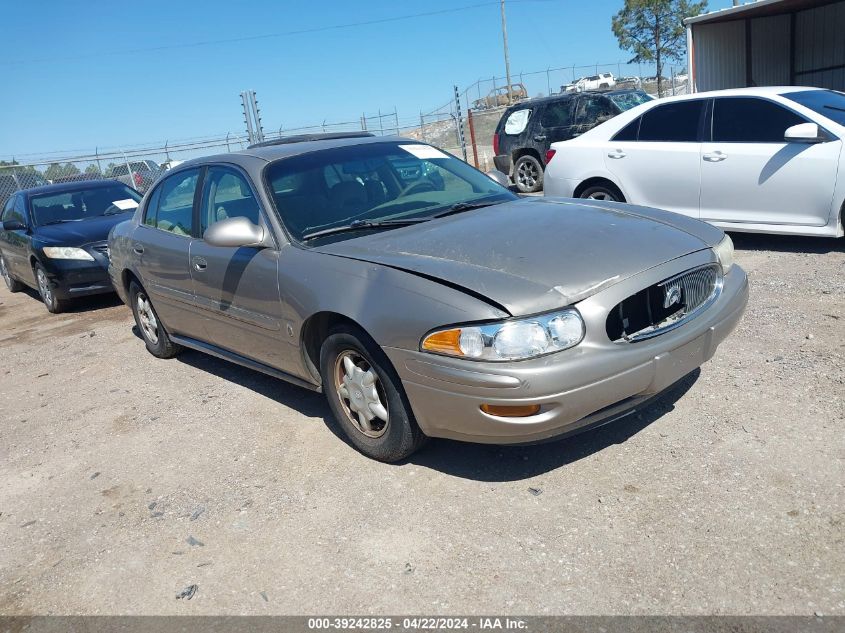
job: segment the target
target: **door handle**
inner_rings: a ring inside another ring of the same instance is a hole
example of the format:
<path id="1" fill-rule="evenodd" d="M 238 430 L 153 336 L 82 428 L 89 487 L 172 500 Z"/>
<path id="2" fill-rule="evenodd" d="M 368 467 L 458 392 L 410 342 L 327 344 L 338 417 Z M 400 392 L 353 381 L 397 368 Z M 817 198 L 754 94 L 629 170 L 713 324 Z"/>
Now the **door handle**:
<path id="1" fill-rule="evenodd" d="M 207 269 L 207 261 L 200 257 L 194 257 L 192 261 L 194 269 L 201 272 Z"/>
<path id="2" fill-rule="evenodd" d="M 542 142 L 546 140 L 546 135 L 536 135 L 532 138 L 537 142 Z"/>
<path id="3" fill-rule="evenodd" d="M 615 150 L 613 151 L 608 153 L 607 156 L 612 159 L 620 159 L 626 157 L 626 153 L 621 150 Z"/>
<path id="4" fill-rule="evenodd" d="M 711 153 L 706 153 L 702 156 L 704 160 L 710 162 L 719 162 L 724 160 L 728 158 L 728 155 L 725 153 L 717 150 Z"/>
<path id="5" fill-rule="evenodd" d="M 139 255 L 144 253 L 144 249 L 143 245 L 137 243 L 133 245 L 133 250 L 136 254 L 140 254 Z"/>

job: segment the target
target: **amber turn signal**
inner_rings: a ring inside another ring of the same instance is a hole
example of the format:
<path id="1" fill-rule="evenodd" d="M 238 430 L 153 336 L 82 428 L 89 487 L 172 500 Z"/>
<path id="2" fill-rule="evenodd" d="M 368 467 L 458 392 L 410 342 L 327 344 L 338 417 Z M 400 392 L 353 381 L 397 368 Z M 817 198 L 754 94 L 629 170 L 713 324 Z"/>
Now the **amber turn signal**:
<path id="1" fill-rule="evenodd" d="M 541 409 L 540 405 L 518 405 L 510 406 L 482 404 L 480 408 L 484 412 L 490 415 L 498 417 L 527 417 L 537 414 Z"/>
<path id="2" fill-rule="evenodd" d="M 460 344 L 461 329 L 452 329 L 435 333 L 425 338 L 422 345 L 422 350 L 433 352 L 459 356 L 463 355 Z"/>

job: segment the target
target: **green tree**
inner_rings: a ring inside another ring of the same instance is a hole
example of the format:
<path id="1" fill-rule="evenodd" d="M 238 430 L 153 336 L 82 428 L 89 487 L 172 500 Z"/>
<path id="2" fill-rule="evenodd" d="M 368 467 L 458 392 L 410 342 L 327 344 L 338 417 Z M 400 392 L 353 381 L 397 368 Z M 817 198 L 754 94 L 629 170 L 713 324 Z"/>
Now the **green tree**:
<path id="1" fill-rule="evenodd" d="M 624 6 L 612 19 L 612 29 L 618 40 L 620 48 L 635 54 L 629 63 L 652 62 L 656 65 L 658 96 L 662 96 L 662 74 L 664 61 L 681 61 L 686 48 L 684 19 L 701 13 L 707 8 L 707 1 L 673 0 L 625 0 Z"/>
<path id="2" fill-rule="evenodd" d="M 58 163 L 53 162 L 47 168 L 44 173 L 45 178 L 51 181 L 62 176 L 62 166 Z"/>
<path id="3" fill-rule="evenodd" d="M 102 175 L 100 169 L 96 163 L 91 163 L 85 168 L 85 173 L 89 175 L 98 177 Z"/>
<path id="4" fill-rule="evenodd" d="M 76 165 L 70 162 L 68 162 L 61 168 L 63 177 L 69 177 L 79 175 L 80 171 Z"/>

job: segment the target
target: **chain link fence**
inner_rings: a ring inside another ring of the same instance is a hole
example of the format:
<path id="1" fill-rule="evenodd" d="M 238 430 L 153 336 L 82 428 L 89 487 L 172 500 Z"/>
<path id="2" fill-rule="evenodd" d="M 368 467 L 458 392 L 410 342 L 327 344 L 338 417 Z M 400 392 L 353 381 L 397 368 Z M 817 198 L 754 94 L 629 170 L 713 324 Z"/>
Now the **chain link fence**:
<path id="1" fill-rule="evenodd" d="M 495 76 L 477 81 L 462 91 L 457 91 L 458 105 L 454 96 L 434 110 L 412 115 L 400 115 L 396 108 L 386 112 L 362 113 L 342 121 L 328 121 L 297 127 L 264 128 L 264 139 L 269 140 L 300 134 L 365 131 L 378 135 L 399 135 L 416 139 L 439 147 L 485 171 L 493 168 L 492 138 L 500 116 L 507 106 L 509 93 L 512 98 L 527 99 L 570 91 L 618 88 L 640 89 L 657 96 L 657 77 L 642 76 L 642 67 L 634 76 L 628 72 L 634 68 L 619 62 L 584 66 L 567 66 L 512 74 L 510 91 L 505 78 Z M 99 149 L 82 155 L 62 156 L 57 153 L 33 156 L 19 156 L 0 161 L 0 210 L 14 191 L 44 184 L 104 178 L 118 180 L 143 193 L 167 170 L 190 158 L 198 156 L 245 149 L 249 143 L 247 134 L 226 134 L 139 146 Z M 690 87 L 684 69 L 667 66 L 660 96 L 686 94 Z"/>

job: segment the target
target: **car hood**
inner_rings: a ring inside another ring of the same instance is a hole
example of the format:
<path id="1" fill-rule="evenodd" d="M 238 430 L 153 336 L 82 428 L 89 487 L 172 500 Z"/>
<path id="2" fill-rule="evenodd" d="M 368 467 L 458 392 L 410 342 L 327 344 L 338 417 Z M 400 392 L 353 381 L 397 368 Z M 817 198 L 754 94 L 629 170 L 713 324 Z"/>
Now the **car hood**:
<path id="1" fill-rule="evenodd" d="M 644 270 L 714 245 L 721 239 L 722 231 L 702 222 L 660 210 L 601 202 L 537 197 L 522 199 L 419 224 L 333 243 L 314 249 L 320 252 L 386 265 L 457 287 L 488 300 L 513 315 L 526 315 L 570 305 Z"/>
<path id="2" fill-rule="evenodd" d="M 52 225 L 36 227 L 34 234 L 35 238 L 47 244 L 52 244 L 68 246 L 79 246 L 94 242 L 102 242 L 107 240 L 109 232 L 115 225 L 132 218 L 134 210 L 129 212 Z"/>

